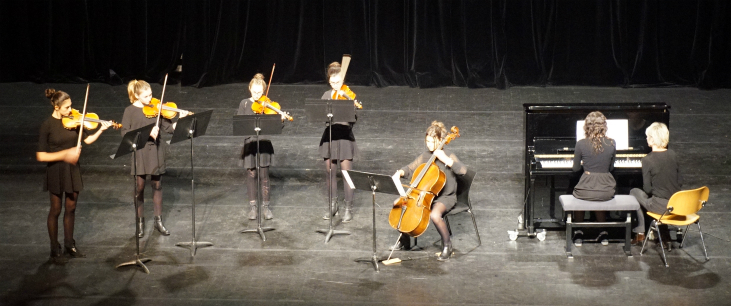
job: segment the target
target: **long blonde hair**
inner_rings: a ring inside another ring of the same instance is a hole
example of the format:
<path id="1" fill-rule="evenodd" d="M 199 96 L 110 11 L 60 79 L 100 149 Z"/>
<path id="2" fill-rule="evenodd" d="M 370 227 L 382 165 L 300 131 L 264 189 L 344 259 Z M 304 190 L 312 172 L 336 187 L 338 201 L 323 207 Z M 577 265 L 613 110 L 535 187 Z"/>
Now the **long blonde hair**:
<path id="1" fill-rule="evenodd" d="M 606 138 L 607 127 L 606 118 L 602 113 L 598 111 L 590 112 L 585 119 L 584 126 L 585 137 L 592 143 L 593 151 L 594 153 L 603 152 L 602 138 Z"/>
<path id="2" fill-rule="evenodd" d="M 131 103 L 134 103 L 137 99 L 136 95 L 138 95 L 144 90 L 151 90 L 150 84 L 143 80 L 133 80 L 129 82 L 128 87 L 128 92 L 129 98 Z"/>

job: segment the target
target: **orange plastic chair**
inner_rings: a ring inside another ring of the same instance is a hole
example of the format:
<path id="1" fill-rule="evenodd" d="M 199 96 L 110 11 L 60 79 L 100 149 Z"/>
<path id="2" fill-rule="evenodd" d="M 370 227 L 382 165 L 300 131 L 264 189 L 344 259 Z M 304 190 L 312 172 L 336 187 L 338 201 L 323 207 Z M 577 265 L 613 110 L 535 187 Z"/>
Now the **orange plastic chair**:
<path id="1" fill-rule="evenodd" d="M 672 195 L 668 203 L 666 211 L 662 214 L 656 214 L 648 211 L 647 214 L 654 219 L 651 224 L 642 247 L 640 254 L 643 252 L 651 231 L 655 231 L 660 240 L 660 247 L 662 251 L 663 260 L 666 267 L 669 267 L 662 244 L 662 239 L 659 230 L 659 225 L 687 226 L 686 227 L 680 247 L 682 248 L 687 234 L 689 225 L 694 223 L 697 225 L 700 235 L 706 260 L 709 260 L 700 224 L 700 217 L 697 213 L 707 202 L 709 195 L 709 188 L 705 186 L 697 189 L 679 191 Z"/>

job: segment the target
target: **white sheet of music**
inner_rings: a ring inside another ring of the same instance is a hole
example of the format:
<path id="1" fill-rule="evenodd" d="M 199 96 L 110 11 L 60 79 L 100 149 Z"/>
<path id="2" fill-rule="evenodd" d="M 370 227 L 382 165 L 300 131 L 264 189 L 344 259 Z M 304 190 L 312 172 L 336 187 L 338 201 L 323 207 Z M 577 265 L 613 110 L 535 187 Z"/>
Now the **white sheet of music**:
<path id="1" fill-rule="evenodd" d="M 607 131 L 606 136 L 615 140 L 617 150 L 628 150 L 629 147 L 628 142 L 628 119 L 607 119 Z M 584 120 L 579 120 L 576 124 L 576 138 L 577 142 L 580 140 L 585 138 L 584 129 Z"/>

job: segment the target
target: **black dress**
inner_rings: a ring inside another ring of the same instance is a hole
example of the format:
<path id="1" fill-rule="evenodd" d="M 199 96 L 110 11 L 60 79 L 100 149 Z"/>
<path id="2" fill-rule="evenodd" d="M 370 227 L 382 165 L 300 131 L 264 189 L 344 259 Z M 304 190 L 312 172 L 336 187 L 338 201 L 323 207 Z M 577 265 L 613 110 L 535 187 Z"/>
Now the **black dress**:
<path id="1" fill-rule="evenodd" d="M 257 145 L 255 136 L 246 136 L 244 139 L 244 145 L 242 151 L 242 157 L 245 169 L 252 169 L 256 168 L 256 155 Z M 259 139 L 260 167 L 268 167 L 271 165 L 272 155 L 274 154 L 272 142 L 265 138 L 260 136 Z M 255 114 L 251 108 L 252 103 L 255 102 L 250 97 L 241 101 L 236 115 L 253 115 Z"/>
<path id="2" fill-rule="evenodd" d="M 136 175 L 160 175 L 165 173 L 165 152 L 167 148 L 167 143 L 161 140 L 161 133 L 166 132 L 172 134 L 174 131 L 171 120 L 160 117 L 160 131 L 156 141 L 149 136 L 146 144 L 144 148 L 137 150 Z M 142 109 L 133 105 L 129 105 L 124 112 L 122 122 L 121 135 L 125 135 L 129 131 L 146 126 L 147 125 L 156 123 L 157 117 L 148 118 L 143 114 Z M 135 169 L 132 167 L 130 174 L 135 174 Z"/>
<path id="3" fill-rule="evenodd" d="M 673 194 L 681 190 L 683 183 L 683 178 L 680 171 L 677 155 L 674 151 L 669 149 L 665 151 L 654 151 L 650 153 L 642 159 L 643 185 L 643 191 L 650 197 L 645 207 L 649 211 L 661 214 L 666 210 L 669 199 Z"/>
<path id="4" fill-rule="evenodd" d="M 445 205 L 447 213 L 455 206 L 457 199 L 456 197 L 457 185 L 456 175 L 463 175 L 467 173 L 467 167 L 462 163 L 458 159 L 453 153 L 445 150 L 445 154 L 450 157 L 453 161 L 452 167 L 448 167 L 437 158 L 435 162 L 441 171 L 445 173 L 446 177 L 446 181 L 445 185 L 437 196 L 433 201 L 434 203 L 439 202 Z M 433 153 L 431 151 L 425 150 L 422 154 L 417 157 L 414 161 L 401 169 L 404 173 L 404 177 L 410 181 L 413 175 L 418 175 L 418 173 L 414 173 L 417 167 L 422 164 L 427 162 L 431 158 Z"/>
<path id="5" fill-rule="evenodd" d="M 80 163 L 74 165 L 61 161 L 47 163 L 45 180 L 43 190 L 55 194 L 78 192 L 83 189 L 83 184 L 80 172 Z M 71 130 L 64 128 L 61 119 L 57 119 L 51 116 L 43 122 L 40 128 L 38 147 L 37 152 L 45 152 L 52 153 L 75 147 L 78 140 L 79 129 Z M 84 131 L 83 138 L 88 137 L 88 133 Z"/>
<path id="6" fill-rule="evenodd" d="M 352 129 L 355 122 L 334 122 L 332 128 L 332 149 L 333 159 L 342 160 L 352 160 L 357 154 L 358 149 Z M 326 159 L 330 159 L 330 153 L 328 149 L 328 144 L 330 137 L 329 127 L 326 127 L 322 135 L 318 151 L 322 158 Z M 320 99 L 326 100 L 330 100 L 332 96 L 332 90 L 327 90 Z"/>
<path id="7" fill-rule="evenodd" d="M 613 170 L 616 153 L 616 145 L 613 139 L 606 138 L 602 138 L 602 152 L 595 153 L 591 142 L 587 139 L 582 139 L 578 141 L 575 147 L 573 170 L 576 171 L 584 170 L 579 181 L 574 189 L 573 194 L 575 198 L 590 201 L 607 201 L 613 199 L 615 192 L 616 182 L 613 175 L 609 172 Z"/>

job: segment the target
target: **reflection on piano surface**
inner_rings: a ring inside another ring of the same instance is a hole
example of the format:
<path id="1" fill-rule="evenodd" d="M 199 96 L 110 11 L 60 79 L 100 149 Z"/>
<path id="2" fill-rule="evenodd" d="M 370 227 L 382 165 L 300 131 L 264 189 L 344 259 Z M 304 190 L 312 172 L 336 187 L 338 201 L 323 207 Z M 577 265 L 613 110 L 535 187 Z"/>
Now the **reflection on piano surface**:
<path id="1" fill-rule="evenodd" d="M 573 166 L 573 155 L 563 154 L 557 154 L 553 155 L 549 154 L 538 154 L 534 156 L 537 163 L 537 169 L 543 168 L 560 169 L 571 169 Z M 614 168 L 642 168 L 641 159 L 648 154 L 617 154 L 614 164 Z"/>
<path id="2" fill-rule="evenodd" d="M 578 103 L 556 104 L 524 104 L 525 145 L 524 150 L 525 204 L 522 215 L 523 225 L 529 236 L 535 235 L 535 224 L 562 226 L 563 220 L 556 220 L 553 213 L 555 197 L 554 178 L 558 176 L 567 177 L 572 176 L 573 156 L 576 140 L 576 122 L 584 119 L 591 111 L 601 111 L 607 119 L 628 119 L 628 150 L 618 150 L 613 173 L 617 182 L 617 193 L 627 192 L 632 187 L 642 187 L 641 160 L 651 150 L 646 141 L 645 129 L 654 122 L 662 122 L 669 126 L 669 106 L 665 103 L 659 103 Z M 535 179 L 541 176 L 549 178 L 551 187 L 550 198 L 552 219 L 539 219 L 534 217 Z"/>

